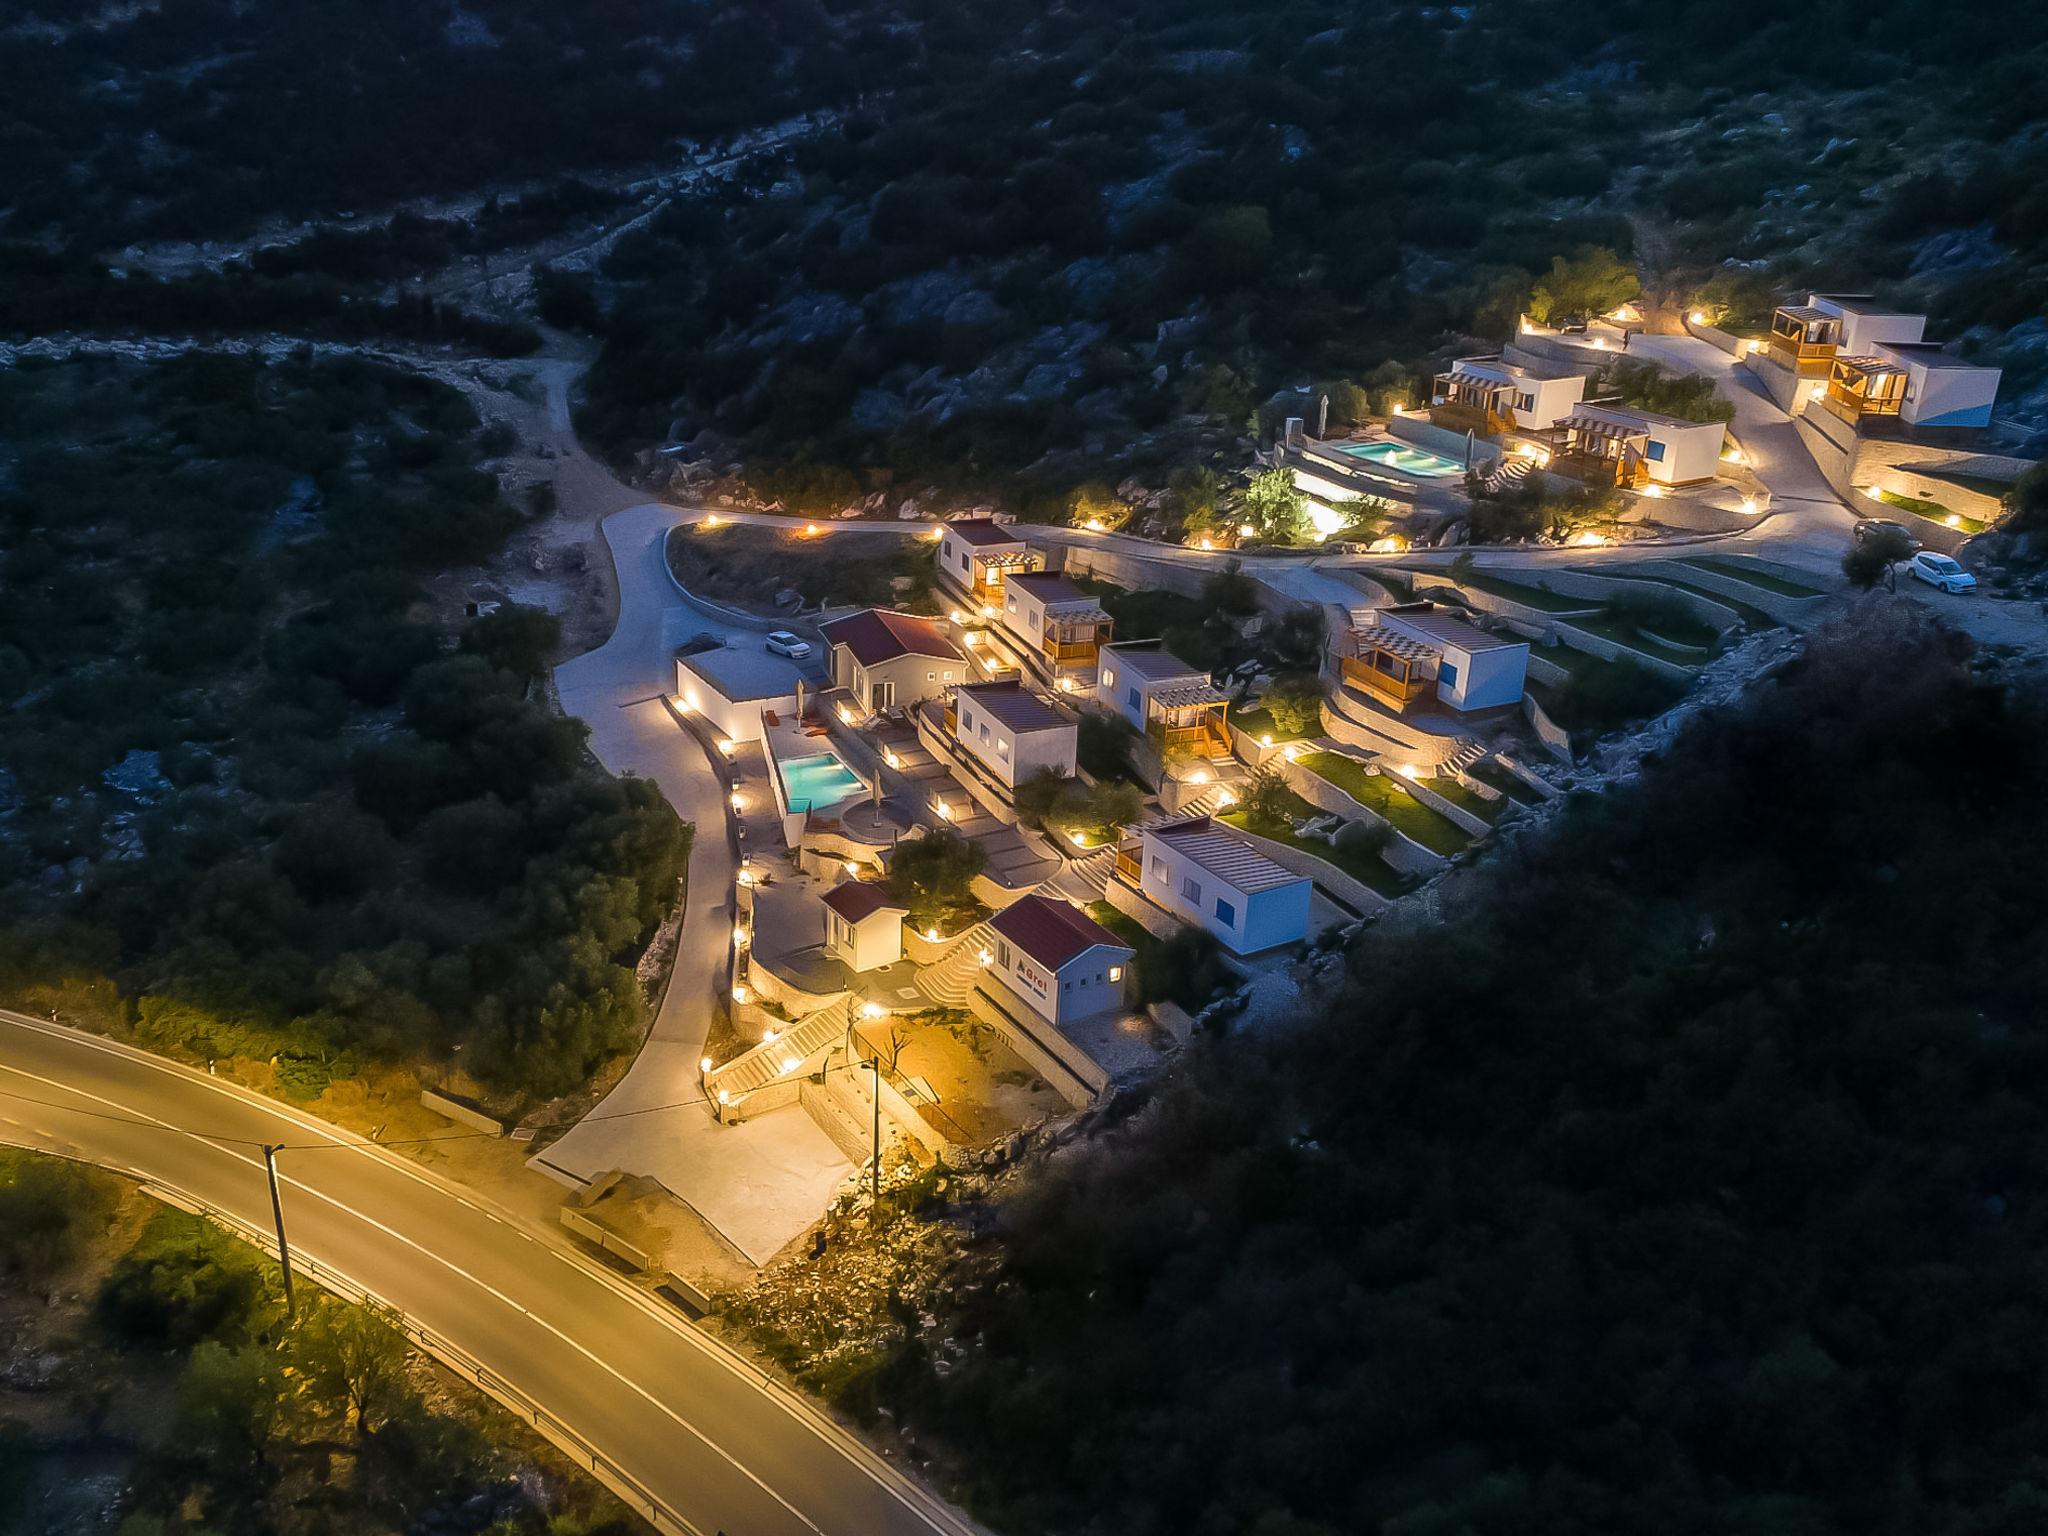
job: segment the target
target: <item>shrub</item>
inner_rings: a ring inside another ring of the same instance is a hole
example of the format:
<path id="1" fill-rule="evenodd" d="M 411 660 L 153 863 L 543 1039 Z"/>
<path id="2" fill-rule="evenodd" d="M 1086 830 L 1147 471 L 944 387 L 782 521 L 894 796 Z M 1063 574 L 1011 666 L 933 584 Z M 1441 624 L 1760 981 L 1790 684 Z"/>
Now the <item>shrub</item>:
<path id="1" fill-rule="evenodd" d="M 1636 271 L 1612 250 L 1582 245 L 1570 257 L 1554 256 L 1548 274 L 1537 282 L 1528 300 L 1529 317 L 1541 324 L 1583 316 L 1598 316 L 1638 297 L 1642 289 Z"/>
<path id="2" fill-rule="evenodd" d="M 972 879 L 983 870 L 985 853 L 979 844 L 948 828 L 899 844 L 891 862 L 887 882 L 888 892 L 908 909 L 910 921 L 918 928 L 950 926 L 951 920 L 973 910 L 977 905 L 972 892 Z"/>
<path id="3" fill-rule="evenodd" d="M 1313 736 L 1322 733 L 1323 686 L 1318 675 L 1302 673 L 1284 676 L 1276 680 L 1260 701 L 1282 732 L 1291 737 Z"/>

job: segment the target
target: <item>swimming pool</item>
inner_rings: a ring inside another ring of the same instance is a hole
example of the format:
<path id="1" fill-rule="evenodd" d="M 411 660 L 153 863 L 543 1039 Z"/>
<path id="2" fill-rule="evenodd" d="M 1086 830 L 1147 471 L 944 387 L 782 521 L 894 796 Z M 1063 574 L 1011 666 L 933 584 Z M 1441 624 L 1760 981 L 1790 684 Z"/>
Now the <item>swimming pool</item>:
<path id="1" fill-rule="evenodd" d="M 1464 475 L 1464 467 L 1457 462 L 1427 451 L 1390 441 L 1373 441 L 1345 445 L 1336 450 L 1346 457 L 1365 460 L 1418 477 L 1443 478 Z"/>
<path id="2" fill-rule="evenodd" d="M 835 755 L 829 753 L 781 762 L 780 766 L 788 795 L 788 809 L 792 812 L 807 811 L 828 806 L 862 791 L 865 786 Z"/>

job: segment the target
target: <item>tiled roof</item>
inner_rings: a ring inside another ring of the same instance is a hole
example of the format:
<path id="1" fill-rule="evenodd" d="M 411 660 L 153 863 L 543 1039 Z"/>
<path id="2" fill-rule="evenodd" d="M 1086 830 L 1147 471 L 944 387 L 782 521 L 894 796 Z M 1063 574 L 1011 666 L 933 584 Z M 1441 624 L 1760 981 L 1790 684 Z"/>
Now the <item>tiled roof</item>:
<path id="1" fill-rule="evenodd" d="M 891 610 L 869 609 L 823 624 L 820 628 L 828 646 L 844 644 L 862 666 L 870 666 L 906 655 L 917 655 L 964 661 L 962 652 L 933 621 Z"/>
<path id="2" fill-rule="evenodd" d="M 1045 572 L 1016 573 L 1006 578 L 1009 584 L 1020 587 L 1045 604 L 1076 602 L 1092 603 L 1094 599 L 1057 573 Z"/>
<path id="3" fill-rule="evenodd" d="M 1246 895 L 1301 881 L 1309 877 L 1294 874 L 1254 848 L 1218 829 L 1210 818 L 1204 817 L 1190 821 L 1149 828 L 1146 835 L 1169 844 L 1174 851 Z"/>
<path id="4" fill-rule="evenodd" d="M 948 531 L 970 546 L 1004 545 L 1024 542 L 1022 538 L 1008 525 L 998 523 L 991 519 L 969 519 L 952 522 L 946 525 Z"/>
<path id="5" fill-rule="evenodd" d="M 1412 611 L 1396 608 L 1381 611 L 1377 616 L 1383 626 L 1390 627 L 1397 633 L 1406 630 L 1440 643 L 1453 645 L 1469 653 L 1473 653 L 1528 645 L 1526 641 L 1493 635 L 1444 610 L 1431 608 Z M 1376 634 L 1374 643 L 1380 643 Z"/>
<path id="6" fill-rule="evenodd" d="M 834 887 L 821 898 L 825 906 L 850 924 L 856 924 L 882 910 L 908 911 L 905 907 L 891 898 L 885 887 L 879 884 L 849 879 Z"/>
<path id="7" fill-rule="evenodd" d="M 1101 659 L 1103 665 L 1122 668 L 1134 676 L 1154 681 L 1185 677 L 1207 679 L 1207 670 L 1192 665 L 1156 646 L 1140 644 L 1128 647 L 1114 645 L 1106 649 Z"/>
<path id="8" fill-rule="evenodd" d="M 965 685 L 959 690 L 961 698 L 969 701 L 992 718 L 1018 732 L 1023 733 L 1071 725 L 1069 718 L 1025 688 L 1019 681 L 1012 681 Z"/>
<path id="9" fill-rule="evenodd" d="M 1056 973 L 1062 966 L 1092 948 L 1102 944 L 1130 953 L 1130 948 L 1113 933 L 1069 903 L 1032 894 L 1024 896 L 990 920 L 990 927 L 1029 957 Z"/>

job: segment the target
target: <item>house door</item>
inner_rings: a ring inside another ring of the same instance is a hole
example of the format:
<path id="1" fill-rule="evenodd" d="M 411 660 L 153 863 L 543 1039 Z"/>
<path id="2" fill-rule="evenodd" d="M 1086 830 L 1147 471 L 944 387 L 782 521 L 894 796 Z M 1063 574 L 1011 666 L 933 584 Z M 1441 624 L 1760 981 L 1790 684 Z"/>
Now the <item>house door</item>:
<path id="1" fill-rule="evenodd" d="M 871 684 L 870 708 L 874 710 L 883 710 L 894 706 L 895 686 L 893 681 L 878 681 Z"/>

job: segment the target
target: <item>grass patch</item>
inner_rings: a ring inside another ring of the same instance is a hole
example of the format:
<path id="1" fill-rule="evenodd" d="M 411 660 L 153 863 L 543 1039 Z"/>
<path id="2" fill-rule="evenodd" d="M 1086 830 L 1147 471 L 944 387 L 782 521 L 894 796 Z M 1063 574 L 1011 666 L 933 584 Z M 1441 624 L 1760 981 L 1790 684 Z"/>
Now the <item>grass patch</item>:
<path id="1" fill-rule="evenodd" d="M 1571 621 L 1576 628 L 1619 645 L 1682 667 L 1697 667 L 1707 658 L 1700 653 L 1665 644 L 1628 624 L 1605 614 L 1596 616 L 1577 618 Z"/>
<path id="2" fill-rule="evenodd" d="M 1336 753 L 1321 752 L 1304 755 L 1298 762 L 1305 768 L 1344 791 L 1361 804 L 1379 814 L 1399 832 L 1432 851 L 1448 857 L 1462 852 L 1471 845 L 1471 836 L 1447 818 L 1392 783 L 1388 775 L 1370 772 L 1356 760 Z"/>
<path id="3" fill-rule="evenodd" d="M 1598 610 L 1599 604 L 1590 600 L 1569 598 L 1540 587 L 1514 582 L 1481 572 L 1472 571 L 1448 578 L 1464 586 L 1544 612 L 1563 615 L 1592 612 Z"/>
<path id="4" fill-rule="evenodd" d="M 1883 503 L 1938 523 L 1972 533 L 1982 532 L 1986 525 L 1982 521 L 1964 516 L 1936 501 L 1908 496 L 1888 491 L 1880 491 L 1878 499 Z"/>
<path id="5" fill-rule="evenodd" d="M 1304 734 L 1285 730 L 1277 722 L 1268 708 L 1261 706 L 1248 709 L 1232 708 L 1227 714 L 1228 723 L 1257 740 L 1269 734 L 1275 743 L 1303 739 Z"/>
<path id="6" fill-rule="evenodd" d="M 1545 797 L 1515 773 L 1495 762 L 1485 761 L 1467 770 L 1470 775 L 1502 791 L 1510 799 L 1525 806 L 1541 804 Z"/>
<path id="7" fill-rule="evenodd" d="M 1506 801 L 1484 797 L 1456 777 L 1439 775 L 1426 781 L 1424 786 L 1451 803 L 1491 824 L 1497 820 L 1506 807 Z"/>
<path id="8" fill-rule="evenodd" d="M 1394 869 L 1377 853 L 1359 855 L 1320 839 L 1300 836 L 1289 828 L 1268 826 L 1249 827 L 1243 810 L 1232 810 L 1221 815 L 1219 819 L 1233 826 L 1295 849 L 1330 864 L 1379 894 L 1392 899 L 1397 898 L 1413 887 L 1415 878 Z M 1298 815 L 1315 815 L 1315 808 L 1297 797 L 1300 808 Z"/>
<path id="9" fill-rule="evenodd" d="M 1711 557 L 1682 558 L 1679 563 L 1715 573 L 1779 595 L 1795 598 L 1826 596 L 1823 590 L 1728 560 Z"/>
<path id="10" fill-rule="evenodd" d="M 1653 582 L 1695 595 L 1714 602 L 1736 613 L 1751 630 L 1762 630 L 1781 627 L 1780 622 L 1762 610 L 1727 595 L 1668 576 L 1630 572 L 1630 579 Z M 1602 574 L 1596 571 L 1589 571 L 1585 574 Z"/>
<path id="11" fill-rule="evenodd" d="M 1610 661 L 1593 658 L 1560 687 L 1530 684 L 1530 691 L 1555 723 L 1575 736 L 1596 736 L 1614 728 L 1660 714 L 1684 696 L 1689 685 L 1626 660 Z"/>
<path id="12" fill-rule="evenodd" d="M 671 531 L 666 548 L 670 571 L 693 595 L 773 614 L 773 596 L 785 586 L 799 591 L 806 605 L 884 606 L 929 615 L 939 611 L 933 592 L 936 546 L 922 540 L 840 532 L 808 537 L 800 530 L 721 522 L 717 527 L 683 523 Z M 899 593 L 896 579 L 909 578 L 910 586 Z"/>

